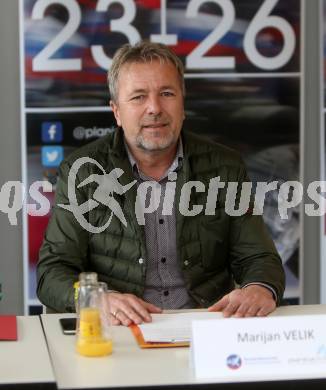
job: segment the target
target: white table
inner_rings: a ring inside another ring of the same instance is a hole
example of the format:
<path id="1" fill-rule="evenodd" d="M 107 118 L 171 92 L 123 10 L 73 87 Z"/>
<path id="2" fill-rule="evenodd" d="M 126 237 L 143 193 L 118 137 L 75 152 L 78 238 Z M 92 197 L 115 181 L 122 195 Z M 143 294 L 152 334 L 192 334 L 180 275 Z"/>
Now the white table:
<path id="1" fill-rule="evenodd" d="M 58 321 L 60 317 L 67 317 L 67 314 L 50 314 L 41 316 L 57 381 L 58 389 L 73 388 L 138 386 L 170 384 L 186 384 L 194 381 L 188 366 L 189 348 L 158 349 L 144 350 L 139 348 L 129 328 L 123 327 L 113 327 L 114 350 L 112 355 L 98 358 L 80 357 L 75 351 L 75 337 L 63 335 Z"/>
<path id="2" fill-rule="evenodd" d="M 47 348 L 45 339 L 39 316 L 32 316 L 28 317 L 17 317 L 17 321 L 18 341 L 0 341 L 0 388 L 12 384 L 44 384 L 44 387 L 55 388 L 55 380 Z"/>
<path id="3" fill-rule="evenodd" d="M 141 350 L 138 346 L 129 329 L 121 326 L 113 328 L 114 346 L 114 351 L 111 356 L 96 358 L 90 358 L 79 356 L 75 351 L 75 336 L 63 336 L 59 323 L 59 318 L 74 315 L 60 314 L 52 314 L 41 316 L 55 373 L 58 389 L 95 388 L 104 388 L 151 386 L 169 386 L 173 388 L 177 385 L 199 385 L 193 374 L 190 364 L 189 353 L 189 348 L 154 349 Z M 291 306 L 278 308 L 272 315 L 278 315 L 326 314 L 326 305 L 308 305 L 306 306 Z M 255 389 L 262 388 L 275 388 L 280 390 L 282 382 L 285 389 L 290 389 L 292 384 L 294 389 L 305 388 L 308 382 L 285 381 L 280 382 L 261 382 L 264 386 L 254 385 Z M 218 388 L 252 388 L 249 383 L 224 384 L 220 383 Z M 309 388 L 326 388 L 326 378 L 313 381 L 309 381 Z"/>

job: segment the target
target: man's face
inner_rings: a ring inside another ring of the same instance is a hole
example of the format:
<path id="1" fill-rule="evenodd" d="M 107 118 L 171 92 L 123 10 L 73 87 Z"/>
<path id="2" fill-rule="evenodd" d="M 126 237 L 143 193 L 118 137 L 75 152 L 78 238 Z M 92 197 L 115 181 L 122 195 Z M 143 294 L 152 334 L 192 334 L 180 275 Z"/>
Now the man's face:
<path id="1" fill-rule="evenodd" d="M 183 97 L 180 82 L 176 68 L 170 62 L 164 63 L 157 61 L 153 61 L 148 63 L 135 63 L 125 64 L 121 70 L 118 81 L 118 91 L 117 102 L 111 102 L 111 106 L 113 110 L 118 126 L 122 126 L 128 146 L 133 150 L 137 149 L 148 152 L 168 150 L 175 146 L 178 140 L 184 118 L 184 112 Z"/>

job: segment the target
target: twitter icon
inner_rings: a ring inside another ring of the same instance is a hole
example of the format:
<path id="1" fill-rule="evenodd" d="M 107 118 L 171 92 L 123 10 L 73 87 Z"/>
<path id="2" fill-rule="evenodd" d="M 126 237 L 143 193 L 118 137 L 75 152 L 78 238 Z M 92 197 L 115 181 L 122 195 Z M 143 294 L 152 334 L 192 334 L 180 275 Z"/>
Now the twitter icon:
<path id="1" fill-rule="evenodd" d="M 42 165 L 46 167 L 58 167 L 63 159 L 63 155 L 64 155 L 62 146 L 44 146 L 41 151 L 42 155 Z"/>

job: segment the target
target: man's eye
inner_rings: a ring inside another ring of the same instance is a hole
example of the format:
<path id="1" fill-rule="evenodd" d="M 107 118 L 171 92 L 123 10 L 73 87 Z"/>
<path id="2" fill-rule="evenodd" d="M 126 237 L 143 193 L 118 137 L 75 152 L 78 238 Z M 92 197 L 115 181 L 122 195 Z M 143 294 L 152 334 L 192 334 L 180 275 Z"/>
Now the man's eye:
<path id="1" fill-rule="evenodd" d="M 160 95 L 167 97 L 174 96 L 174 93 L 173 93 L 169 91 L 165 91 Z"/>
<path id="2" fill-rule="evenodd" d="M 136 96 L 135 96 L 131 99 L 137 101 L 144 99 L 144 95 L 138 95 Z"/>

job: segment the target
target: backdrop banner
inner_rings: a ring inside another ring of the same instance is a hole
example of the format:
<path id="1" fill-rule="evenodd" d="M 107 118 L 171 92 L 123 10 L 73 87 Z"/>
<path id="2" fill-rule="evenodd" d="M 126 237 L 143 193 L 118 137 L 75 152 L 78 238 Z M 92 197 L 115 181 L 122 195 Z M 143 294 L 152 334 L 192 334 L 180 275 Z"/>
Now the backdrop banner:
<path id="1" fill-rule="evenodd" d="M 20 0 L 22 37 L 22 134 L 25 187 L 29 188 L 36 181 L 45 180 L 51 183 L 52 191 L 43 194 L 52 205 L 58 167 L 63 158 L 77 148 L 111 132 L 116 124 L 108 104 L 109 100 L 106 78 L 113 54 L 123 44 L 129 42 L 133 44 L 142 39 L 168 44 L 184 62 L 186 70 L 185 128 L 206 136 L 239 150 L 246 162 L 252 182 L 277 180 L 281 184 L 290 180 L 300 180 L 300 109 L 302 77 L 301 54 L 301 23 L 302 13 L 300 0 L 116 0 Z M 277 210 L 277 191 L 271 191 L 265 199 L 264 219 L 280 254 L 287 273 L 286 298 L 296 303 L 300 302 L 299 247 L 300 216 L 299 206 L 289 210 L 290 218 L 282 220 Z M 25 306 L 27 312 L 38 312 L 40 305 L 35 292 L 36 286 L 35 267 L 38 260 L 38 252 L 50 216 L 49 211 L 43 215 L 25 216 Z M 29 196 L 26 201 L 40 206 Z"/>

